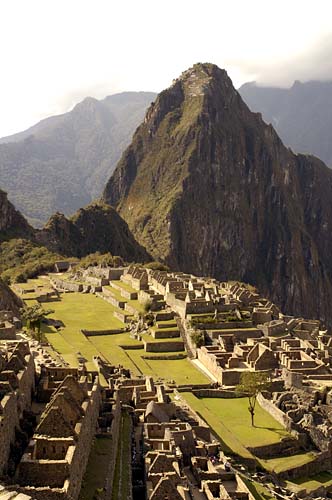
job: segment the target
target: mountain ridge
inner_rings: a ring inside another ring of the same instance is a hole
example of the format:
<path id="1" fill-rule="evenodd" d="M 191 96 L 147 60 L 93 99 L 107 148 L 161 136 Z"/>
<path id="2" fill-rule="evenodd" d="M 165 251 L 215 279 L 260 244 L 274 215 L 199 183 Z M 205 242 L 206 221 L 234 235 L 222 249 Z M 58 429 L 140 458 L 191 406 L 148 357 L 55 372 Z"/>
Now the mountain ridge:
<path id="1" fill-rule="evenodd" d="M 332 116 L 330 112 L 332 100 L 332 81 L 319 81 L 313 80 L 305 82 L 295 81 L 290 88 L 282 88 L 266 86 L 260 86 L 255 82 L 250 82 L 243 85 L 238 89 L 242 97 L 252 111 L 261 112 L 265 121 L 273 124 L 284 143 L 299 153 L 307 153 L 315 155 L 322 159 L 328 166 L 332 168 Z"/>
<path id="2" fill-rule="evenodd" d="M 53 213 L 59 210 L 69 215 L 99 196 L 104 185 L 105 176 L 111 172 L 130 140 L 132 134 L 144 115 L 146 108 L 155 97 L 155 93 L 145 92 L 127 92 L 108 96 L 102 100 L 87 98 L 75 106 L 70 112 L 47 118 L 27 130 L 0 140 L 0 171 L 1 185 L 9 194 L 16 207 L 24 213 L 33 225 L 42 226 Z"/>
<path id="3" fill-rule="evenodd" d="M 66 218 L 63 214 L 57 213 L 53 215 L 43 229 L 35 229 L 29 225 L 22 214 L 16 210 L 4 191 L 0 190 L 0 256 L 1 264 L 9 264 L 6 254 L 13 251 L 12 242 L 17 242 L 17 246 L 23 250 L 19 251 L 24 262 L 26 250 L 31 254 L 35 251 L 36 264 L 38 268 L 39 253 L 35 249 L 39 247 L 44 250 L 40 256 L 45 260 L 48 254 L 45 249 L 52 253 L 49 258 L 72 257 L 80 258 L 92 253 L 110 253 L 114 256 L 120 256 L 125 260 L 131 262 L 146 262 L 150 260 L 150 256 L 143 247 L 138 244 L 129 229 L 126 223 L 112 207 L 101 203 L 95 203 L 80 209 L 70 218 Z M 19 254 L 15 259 L 19 262 Z M 5 243 L 11 242 L 10 247 Z"/>

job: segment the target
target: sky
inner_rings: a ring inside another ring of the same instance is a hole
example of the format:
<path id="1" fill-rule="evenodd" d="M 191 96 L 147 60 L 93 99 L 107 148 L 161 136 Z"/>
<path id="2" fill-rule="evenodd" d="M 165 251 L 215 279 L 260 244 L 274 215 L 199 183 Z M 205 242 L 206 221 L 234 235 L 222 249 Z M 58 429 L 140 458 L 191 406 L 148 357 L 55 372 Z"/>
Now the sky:
<path id="1" fill-rule="evenodd" d="M 0 90 L 0 138 L 25 129 L 43 118 L 70 110 L 74 105 L 88 95 L 99 98 L 118 92 L 130 90 L 161 91 L 186 69 L 197 62 L 211 62 L 226 69 L 236 87 L 248 81 L 256 80 L 261 85 L 290 86 L 294 80 L 332 79 L 332 0 L 322 0 L 141 0 L 0 0 Z"/>

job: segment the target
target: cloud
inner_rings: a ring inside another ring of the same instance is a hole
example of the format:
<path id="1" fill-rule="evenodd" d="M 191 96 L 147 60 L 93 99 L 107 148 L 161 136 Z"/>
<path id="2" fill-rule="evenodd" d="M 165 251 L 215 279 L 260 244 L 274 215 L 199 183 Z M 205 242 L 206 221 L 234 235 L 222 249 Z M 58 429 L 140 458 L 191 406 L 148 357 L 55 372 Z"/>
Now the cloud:
<path id="1" fill-rule="evenodd" d="M 332 33 L 325 33 L 318 37 L 311 46 L 304 48 L 301 52 L 280 58 L 267 60 L 230 59 L 229 64 L 241 71 L 242 75 L 247 75 L 247 80 L 254 80 L 259 84 L 263 86 L 273 85 L 274 86 L 289 87 L 295 80 L 306 81 L 313 80 L 332 81 Z"/>

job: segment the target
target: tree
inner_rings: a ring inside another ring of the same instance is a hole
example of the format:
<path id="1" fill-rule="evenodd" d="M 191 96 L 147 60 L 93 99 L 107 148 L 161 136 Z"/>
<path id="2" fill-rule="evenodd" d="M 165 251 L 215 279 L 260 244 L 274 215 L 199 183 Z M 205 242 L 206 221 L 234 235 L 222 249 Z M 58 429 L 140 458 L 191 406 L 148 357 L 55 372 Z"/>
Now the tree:
<path id="1" fill-rule="evenodd" d="M 199 348 L 205 344 L 205 331 L 203 330 L 194 329 L 191 333 L 191 338 L 196 347 Z"/>
<path id="2" fill-rule="evenodd" d="M 145 313 L 146 313 L 150 312 L 152 307 L 152 303 L 151 299 L 147 299 L 143 304 L 143 309 Z"/>
<path id="3" fill-rule="evenodd" d="M 260 392 L 269 390 L 271 385 L 271 374 L 268 372 L 252 372 L 246 371 L 241 374 L 240 383 L 236 388 L 236 392 L 240 394 L 248 397 L 249 404 L 248 409 L 251 416 L 251 425 L 254 426 L 254 422 L 255 408 L 257 397 Z"/>
<path id="4" fill-rule="evenodd" d="M 29 330 L 31 329 L 35 334 L 37 330 L 37 338 L 40 343 L 41 339 L 41 324 L 43 319 L 50 314 L 54 313 L 54 310 L 45 310 L 40 304 L 36 304 L 32 306 L 26 305 L 22 308 L 20 310 L 22 318 L 26 321 L 27 326 Z"/>

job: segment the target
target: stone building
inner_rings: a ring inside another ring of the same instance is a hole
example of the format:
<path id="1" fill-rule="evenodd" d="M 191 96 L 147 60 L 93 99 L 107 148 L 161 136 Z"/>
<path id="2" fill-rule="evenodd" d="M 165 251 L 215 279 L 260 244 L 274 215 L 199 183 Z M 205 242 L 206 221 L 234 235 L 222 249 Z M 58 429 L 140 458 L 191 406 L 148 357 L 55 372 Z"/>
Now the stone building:
<path id="1" fill-rule="evenodd" d="M 20 463 L 17 474 L 17 480 L 23 492 L 36 498 L 46 499 L 77 499 L 80 491 L 82 478 L 87 464 L 91 443 L 95 433 L 101 402 L 101 395 L 98 377 L 92 383 L 88 383 L 87 378 L 82 376 L 78 381 L 73 375 L 68 375 L 55 391 L 41 416 L 33 437 Z"/>
<path id="2" fill-rule="evenodd" d="M 11 446 L 15 441 L 17 431 L 19 433 L 25 410 L 30 409 L 32 395 L 35 385 L 35 374 L 33 358 L 30 351 L 28 343 L 20 341 L 21 342 L 6 342 L 3 346 L 0 346 L 0 476 L 4 476 L 7 472 Z"/>

